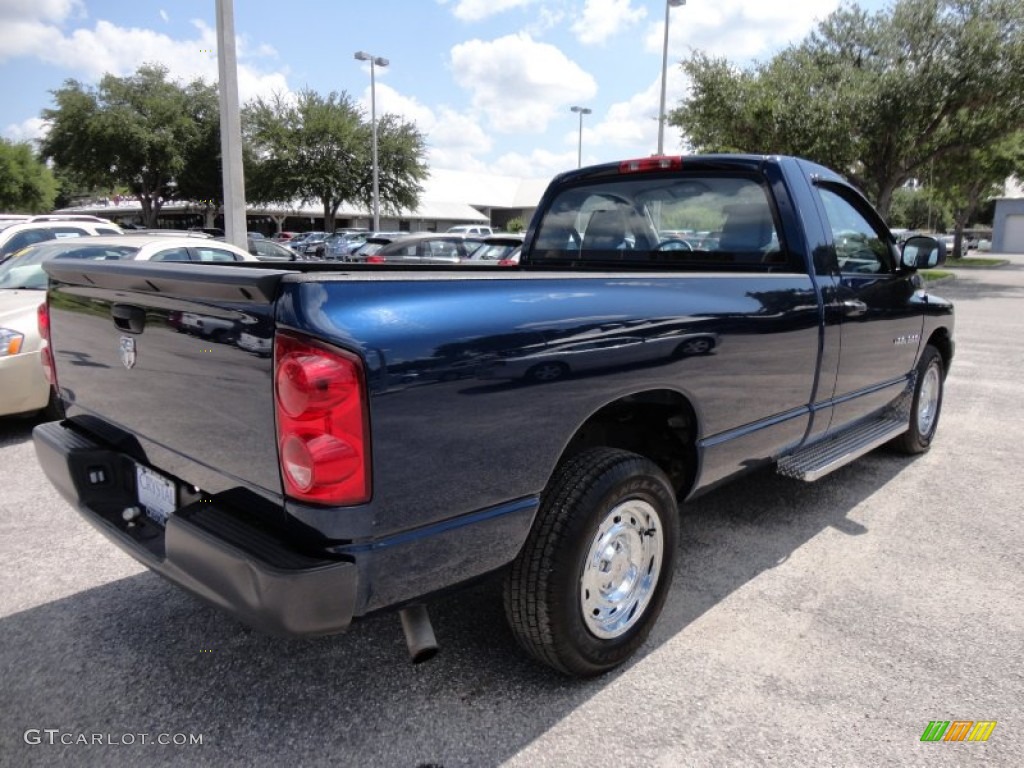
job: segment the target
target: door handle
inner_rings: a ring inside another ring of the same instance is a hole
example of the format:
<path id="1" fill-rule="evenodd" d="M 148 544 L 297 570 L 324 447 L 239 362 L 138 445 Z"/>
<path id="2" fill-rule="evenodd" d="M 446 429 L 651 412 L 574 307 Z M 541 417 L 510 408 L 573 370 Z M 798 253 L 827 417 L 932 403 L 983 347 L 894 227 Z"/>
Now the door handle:
<path id="1" fill-rule="evenodd" d="M 841 302 L 841 306 L 843 313 L 846 317 L 859 317 L 867 313 L 868 309 L 868 305 L 864 302 L 856 299 L 848 299 Z"/>
<path id="2" fill-rule="evenodd" d="M 144 309 L 136 306 L 124 304 L 114 304 L 111 308 L 111 314 L 115 325 L 118 329 L 133 333 L 142 333 L 144 328 L 146 316 Z"/>

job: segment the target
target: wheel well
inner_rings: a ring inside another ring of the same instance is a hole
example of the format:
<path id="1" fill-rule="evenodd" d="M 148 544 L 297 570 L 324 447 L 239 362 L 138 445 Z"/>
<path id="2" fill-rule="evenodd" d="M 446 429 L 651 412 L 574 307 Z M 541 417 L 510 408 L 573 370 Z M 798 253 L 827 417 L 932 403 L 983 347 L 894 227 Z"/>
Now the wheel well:
<path id="1" fill-rule="evenodd" d="M 934 346 L 939 352 L 943 361 L 943 371 L 944 375 L 949 369 L 953 354 L 953 346 L 947 329 L 943 328 L 939 328 L 932 333 L 927 342 L 927 344 Z"/>
<path id="2" fill-rule="evenodd" d="M 680 393 L 669 390 L 653 390 L 626 396 L 606 405 L 589 417 L 574 434 L 559 459 L 559 467 L 574 456 L 590 448 L 601 446 L 623 449 L 645 456 L 655 462 L 668 476 L 679 495 L 685 495 L 693 485 L 697 470 L 696 449 L 697 419 L 691 403 Z"/>

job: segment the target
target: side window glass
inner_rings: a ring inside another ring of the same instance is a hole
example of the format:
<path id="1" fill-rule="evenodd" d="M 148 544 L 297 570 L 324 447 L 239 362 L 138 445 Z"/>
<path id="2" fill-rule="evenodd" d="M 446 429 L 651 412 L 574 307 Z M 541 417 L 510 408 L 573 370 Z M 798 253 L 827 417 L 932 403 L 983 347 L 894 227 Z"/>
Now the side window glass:
<path id="1" fill-rule="evenodd" d="M 193 249 L 197 256 L 197 260 L 204 262 L 233 262 L 239 260 L 235 253 L 216 248 L 208 247 L 198 247 Z"/>
<path id="2" fill-rule="evenodd" d="M 179 247 L 175 247 L 160 252 L 153 256 L 152 261 L 158 261 L 186 262 L 191 260 L 187 248 Z"/>
<path id="3" fill-rule="evenodd" d="M 832 190 L 818 186 L 817 191 L 823 203 L 831 230 L 841 274 L 857 275 L 890 273 L 894 271 L 893 256 L 887 240 L 851 203 Z"/>

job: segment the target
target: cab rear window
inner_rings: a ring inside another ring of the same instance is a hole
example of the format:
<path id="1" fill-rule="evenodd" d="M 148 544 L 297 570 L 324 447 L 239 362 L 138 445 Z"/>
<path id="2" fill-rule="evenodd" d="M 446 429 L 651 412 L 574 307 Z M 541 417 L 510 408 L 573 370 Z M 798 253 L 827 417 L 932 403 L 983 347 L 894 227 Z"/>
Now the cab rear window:
<path id="1" fill-rule="evenodd" d="M 538 225 L 531 256 L 532 263 L 564 264 L 665 269 L 721 269 L 731 271 L 804 271 L 800 261 L 787 251 L 769 191 L 758 179 L 743 176 L 674 174 L 670 177 L 657 175 L 589 181 L 561 190 Z"/>

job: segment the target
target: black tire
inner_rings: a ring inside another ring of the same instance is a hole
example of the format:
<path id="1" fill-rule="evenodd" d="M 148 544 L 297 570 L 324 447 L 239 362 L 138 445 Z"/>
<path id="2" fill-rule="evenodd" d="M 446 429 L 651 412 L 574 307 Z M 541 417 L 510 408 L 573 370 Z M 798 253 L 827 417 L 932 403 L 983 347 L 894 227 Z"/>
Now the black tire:
<path id="1" fill-rule="evenodd" d="M 623 663 L 643 644 L 663 607 L 675 567 L 679 527 L 677 506 L 672 484 L 662 470 L 647 458 L 621 450 L 597 447 L 574 457 L 558 471 L 542 495 L 541 505 L 527 542 L 506 576 L 504 590 L 505 615 L 520 645 L 534 658 L 566 674 L 579 677 L 597 676 Z M 632 535 L 645 553 L 660 533 L 660 555 L 635 572 L 641 575 L 632 583 L 653 582 L 641 587 L 644 596 L 635 603 L 632 588 L 620 614 L 609 611 L 603 620 L 583 615 L 590 595 L 587 578 L 609 574 L 610 581 L 622 575 L 621 562 L 631 556 L 618 558 L 621 547 L 606 561 L 600 544 L 608 542 L 606 527 L 622 509 L 621 517 L 632 518 L 636 509 L 653 510 L 656 516 L 621 523 L 625 530 L 633 523 Z M 620 628 L 602 625 L 617 635 L 603 638 L 594 632 L 595 624 L 616 619 L 625 623 Z M 602 567 L 593 567 L 598 556 Z"/>
<path id="2" fill-rule="evenodd" d="M 538 364 L 530 368 L 525 374 L 526 378 L 532 381 L 540 383 L 556 381 L 565 377 L 569 372 L 569 367 L 563 363 L 549 362 Z"/>
<path id="3" fill-rule="evenodd" d="M 914 455 L 928 451 L 937 429 L 943 399 L 945 372 L 944 359 L 935 347 L 927 344 L 919 361 L 910 415 L 910 429 L 892 442 L 894 448 L 903 454 Z"/>
<path id="4" fill-rule="evenodd" d="M 708 354 L 714 348 L 714 342 L 708 338 L 698 338 L 685 341 L 678 345 L 674 353 L 675 357 L 684 357 Z"/>

